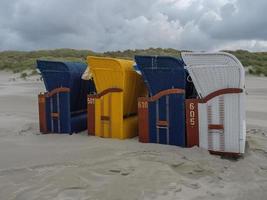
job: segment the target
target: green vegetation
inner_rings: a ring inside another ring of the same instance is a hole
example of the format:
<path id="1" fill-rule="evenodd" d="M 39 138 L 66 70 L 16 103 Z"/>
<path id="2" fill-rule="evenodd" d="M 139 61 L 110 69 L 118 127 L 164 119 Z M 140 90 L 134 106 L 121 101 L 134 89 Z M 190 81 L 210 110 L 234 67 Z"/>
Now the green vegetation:
<path id="1" fill-rule="evenodd" d="M 88 55 L 99 56 L 117 57 L 118 58 L 133 59 L 134 55 L 162 55 L 178 57 L 180 56 L 180 51 L 170 48 L 166 49 L 158 48 L 151 48 L 147 49 L 130 50 L 120 51 L 114 51 L 101 53 L 97 53 L 92 51 L 86 50 L 62 49 L 52 50 L 30 51 L 31 52 L 17 51 L 8 51 L 0 52 L 0 70 L 9 70 L 15 73 L 21 73 L 21 77 L 26 77 L 27 75 L 31 75 L 36 74 L 35 66 L 37 59 L 50 60 L 78 61 L 85 62 Z M 242 64 L 247 68 L 249 73 L 256 75 L 262 75 L 267 76 L 267 52 L 252 52 L 241 50 L 235 51 L 226 51 L 233 54 L 242 62 Z M 24 72 L 29 70 L 29 73 Z"/>
<path id="2" fill-rule="evenodd" d="M 98 54 L 91 51 L 83 50 L 61 49 L 57 49 L 59 50 L 50 50 L 32 51 L 28 52 L 16 51 L 8 51 L 0 52 L 0 70 L 10 70 L 14 72 L 15 73 L 21 73 L 26 71 L 31 71 L 31 75 L 36 73 L 35 67 L 37 58 L 38 59 L 48 60 L 81 61 L 85 61 L 86 57 L 89 55 L 98 55 Z"/>
<path id="3" fill-rule="evenodd" d="M 134 55 L 156 55 L 167 56 L 180 57 L 180 54 L 181 52 L 177 50 L 169 48 L 168 49 L 156 48 L 151 48 L 147 49 L 129 50 L 121 51 L 117 51 L 107 52 L 103 53 L 104 56 L 121 58 L 132 59 L 134 58 Z"/>
<path id="4" fill-rule="evenodd" d="M 250 74 L 258 75 L 267 76 L 267 52 L 251 52 L 242 50 L 238 50 L 236 51 L 227 51 L 232 54 L 233 54 L 242 62 L 243 66 L 247 67 Z"/>

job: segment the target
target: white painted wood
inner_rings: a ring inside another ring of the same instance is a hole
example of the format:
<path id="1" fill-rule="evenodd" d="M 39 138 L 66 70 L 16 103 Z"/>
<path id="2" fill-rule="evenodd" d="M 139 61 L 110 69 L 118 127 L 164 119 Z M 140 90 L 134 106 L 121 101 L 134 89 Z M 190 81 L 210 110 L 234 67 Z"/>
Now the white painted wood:
<path id="1" fill-rule="evenodd" d="M 238 94 L 229 94 L 223 95 L 223 100 L 224 104 L 223 111 L 223 116 L 220 115 L 219 104 L 219 97 L 215 97 L 205 104 L 199 104 L 199 115 L 200 147 L 210 150 L 238 153 L 244 153 L 245 149 L 246 133 L 245 106 L 245 92 Z M 186 65 L 186 67 L 192 79 L 200 98 L 204 98 L 211 93 L 221 89 L 230 88 L 240 88 L 244 90 L 245 80 L 245 74 L 243 66 L 237 58 L 231 54 L 222 52 L 216 53 L 200 53 L 182 52 L 182 57 Z M 212 130 L 209 134 L 208 125 L 209 123 L 214 124 L 220 124 L 223 120 L 224 130 L 221 134 L 219 130 Z M 208 123 L 208 108 L 210 105 L 211 119 Z M 210 141 L 209 138 L 213 138 Z"/>

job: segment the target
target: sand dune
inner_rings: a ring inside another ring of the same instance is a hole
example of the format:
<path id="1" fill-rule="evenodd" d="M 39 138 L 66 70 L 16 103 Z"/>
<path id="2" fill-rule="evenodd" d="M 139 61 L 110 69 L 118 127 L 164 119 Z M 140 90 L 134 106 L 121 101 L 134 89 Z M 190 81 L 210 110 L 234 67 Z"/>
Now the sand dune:
<path id="1" fill-rule="evenodd" d="M 247 138 L 248 142 L 247 151 L 243 158 L 236 160 L 223 159 L 217 156 L 210 155 L 207 151 L 197 148 L 185 149 L 172 146 L 153 144 L 140 144 L 136 138 L 123 141 L 112 139 L 103 139 L 95 137 L 88 137 L 85 132 L 73 135 L 40 135 L 38 130 L 37 95 L 39 91 L 43 91 L 43 84 L 34 77 L 29 80 L 13 80 L 11 74 L 0 71 L 0 199 L 17 200 L 64 200 L 128 200 L 141 199 L 148 200 L 152 199 L 156 200 L 203 199 L 230 199 L 265 200 L 267 195 L 267 83 L 267 78 L 247 77 L 247 117 L 248 131 Z"/>

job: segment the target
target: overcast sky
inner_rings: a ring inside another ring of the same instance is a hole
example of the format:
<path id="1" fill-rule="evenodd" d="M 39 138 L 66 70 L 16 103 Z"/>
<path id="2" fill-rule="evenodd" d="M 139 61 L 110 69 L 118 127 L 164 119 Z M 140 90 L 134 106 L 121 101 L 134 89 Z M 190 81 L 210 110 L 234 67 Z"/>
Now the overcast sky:
<path id="1" fill-rule="evenodd" d="M 61 48 L 65 48 L 88 49 L 101 52 L 103 51 L 133 49 L 153 47 L 173 48 L 187 50 L 206 50 L 211 51 L 225 49 L 247 49 L 253 51 L 267 51 L 267 0 L 0 0 L 0 50 L 27 50 Z"/>

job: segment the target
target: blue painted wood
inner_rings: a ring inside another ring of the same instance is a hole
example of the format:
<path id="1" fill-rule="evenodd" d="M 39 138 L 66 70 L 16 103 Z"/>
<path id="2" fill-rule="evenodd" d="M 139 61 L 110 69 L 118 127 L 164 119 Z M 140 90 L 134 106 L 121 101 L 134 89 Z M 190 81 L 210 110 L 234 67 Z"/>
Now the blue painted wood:
<path id="1" fill-rule="evenodd" d="M 135 56 L 135 60 L 137 65 L 137 67 L 140 71 L 149 90 L 150 95 L 152 96 L 163 90 L 174 88 L 180 88 L 185 89 L 185 73 L 184 64 L 182 60 L 171 57 L 161 56 Z"/>
<path id="2" fill-rule="evenodd" d="M 166 96 L 164 96 L 158 100 L 159 104 L 158 115 L 159 116 L 158 120 L 163 121 L 168 121 L 169 125 L 169 140 L 167 134 L 167 128 L 161 128 L 157 130 L 157 125 L 156 127 L 157 119 L 157 115 L 156 102 L 149 102 L 149 138 L 151 143 L 155 143 L 175 145 L 185 147 L 185 123 L 184 104 L 182 103 L 185 99 L 184 95 L 180 94 L 170 94 L 168 96 L 169 100 L 169 104 L 170 105 L 166 106 Z M 168 108 L 168 117 L 166 111 Z M 157 139 L 157 132 L 158 134 L 159 139 Z"/>
<path id="3" fill-rule="evenodd" d="M 95 86 L 92 80 L 87 81 L 80 79 L 87 66 L 85 63 L 75 62 L 68 62 L 46 61 L 37 60 L 37 67 L 40 71 L 43 78 L 47 93 L 57 88 L 64 87 L 71 89 L 69 93 L 59 93 L 58 97 L 57 94 L 52 97 L 47 97 L 46 102 L 46 115 L 48 132 L 63 133 L 69 133 L 78 132 L 87 129 L 87 116 L 86 112 L 77 114 L 70 114 L 76 111 L 86 110 L 87 106 L 87 94 L 95 93 Z M 52 112 L 60 114 L 59 119 L 50 117 Z"/>
<path id="4" fill-rule="evenodd" d="M 164 96 L 155 102 L 149 102 L 149 139 L 151 143 L 170 144 L 170 145 L 185 146 L 185 107 L 184 109 L 185 95 L 183 94 L 169 94 L 171 95 Z M 150 96 L 153 96 L 162 91 L 175 88 L 186 89 L 186 72 L 184 68 L 184 63 L 180 60 L 175 58 L 162 56 L 135 56 L 135 60 L 137 65 L 136 68 L 140 71 L 149 90 Z M 167 121 L 169 125 L 168 127 L 161 127 L 157 126 L 157 121 Z"/>
<path id="5" fill-rule="evenodd" d="M 70 94 L 68 93 L 60 93 L 59 95 L 60 99 L 59 102 L 60 102 L 59 106 L 60 126 L 60 133 L 70 133 L 72 132 L 71 127 L 71 123 L 69 123 L 71 121 L 70 105 L 69 101 L 70 97 Z M 67 123 L 65 122 L 69 122 Z"/>

